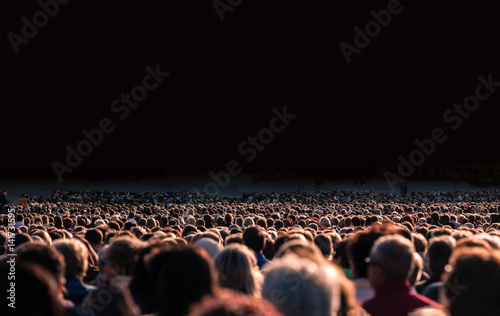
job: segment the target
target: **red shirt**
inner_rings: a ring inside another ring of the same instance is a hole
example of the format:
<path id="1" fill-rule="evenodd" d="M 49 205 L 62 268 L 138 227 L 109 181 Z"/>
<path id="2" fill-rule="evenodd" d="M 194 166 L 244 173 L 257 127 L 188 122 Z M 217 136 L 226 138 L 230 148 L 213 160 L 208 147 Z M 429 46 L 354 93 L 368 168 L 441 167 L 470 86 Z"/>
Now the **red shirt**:
<path id="1" fill-rule="evenodd" d="M 362 307 L 373 316 L 405 316 L 416 309 L 423 307 L 430 306 L 437 308 L 441 308 L 440 304 L 411 290 L 407 281 L 403 280 L 398 280 L 396 281 L 390 281 L 380 286 L 375 289 L 375 296 L 371 299 L 363 303 Z"/>

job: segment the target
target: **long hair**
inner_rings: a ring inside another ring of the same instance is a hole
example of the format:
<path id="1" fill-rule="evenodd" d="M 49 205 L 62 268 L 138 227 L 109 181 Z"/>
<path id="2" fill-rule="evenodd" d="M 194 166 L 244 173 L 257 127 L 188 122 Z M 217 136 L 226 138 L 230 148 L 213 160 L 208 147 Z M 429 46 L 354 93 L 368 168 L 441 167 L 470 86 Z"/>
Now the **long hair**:
<path id="1" fill-rule="evenodd" d="M 231 289 L 255 297 L 259 297 L 263 278 L 257 267 L 257 261 L 255 256 L 249 248 L 243 245 L 234 243 L 227 246 L 224 250 L 220 252 L 214 260 L 215 266 L 219 274 L 219 282 L 221 287 Z"/>

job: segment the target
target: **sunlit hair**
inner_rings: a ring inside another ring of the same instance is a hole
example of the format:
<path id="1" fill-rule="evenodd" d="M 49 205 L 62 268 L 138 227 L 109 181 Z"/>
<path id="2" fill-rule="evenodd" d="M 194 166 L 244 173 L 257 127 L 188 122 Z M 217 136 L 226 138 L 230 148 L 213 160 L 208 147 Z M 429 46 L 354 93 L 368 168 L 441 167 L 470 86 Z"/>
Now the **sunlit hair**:
<path id="1" fill-rule="evenodd" d="M 279 316 L 281 315 L 274 306 L 265 300 L 255 298 L 233 291 L 225 291 L 216 297 L 207 296 L 202 302 L 193 306 L 189 315 L 187 316 L 218 316 L 222 315 L 227 316 Z"/>
<path id="2" fill-rule="evenodd" d="M 405 238 L 399 235 L 390 235 L 381 237 L 376 241 L 371 251 L 371 261 L 377 263 L 384 271 L 387 278 L 400 280 L 408 279 L 410 274 L 413 270 L 413 258 L 414 246 L 412 242 Z"/>
<path id="3" fill-rule="evenodd" d="M 231 289 L 252 296 L 256 297 L 260 296 L 260 292 L 263 279 L 261 274 L 257 266 L 257 261 L 253 252 L 247 247 L 241 244 L 234 243 L 229 245 L 214 258 L 215 266 L 219 273 L 219 282 L 221 287 Z"/>
<path id="4" fill-rule="evenodd" d="M 105 259 L 109 261 L 115 268 L 119 268 L 121 274 L 126 275 L 132 275 L 136 264 L 135 257 L 139 252 L 145 244 L 137 239 L 125 236 L 121 236 L 113 239 L 110 245 L 105 252 Z"/>
<path id="5" fill-rule="evenodd" d="M 63 255 L 65 262 L 66 267 L 65 276 L 67 277 L 76 279 L 82 281 L 86 273 L 88 266 L 88 251 L 82 242 L 77 239 L 58 239 L 53 242 L 53 247 Z"/>
<path id="6" fill-rule="evenodd" d="M 417 252 L 413 252 L 413 268 L 409 277 L 409 283 L 413 288 L 420 279 L 423 271 L 423 265 L 424 263 L 422 258 Z"/>
<path id="7" fill-rule="evenodd" d="M 247 227 L 254 225 L 254 222 L 252 218 L 248 217 L 246 218 L 245 219 L 243 224 L 246 228 Z"/>
<path id="8" fill-rule="evenodd" d="M 450 314 L 454 316 L 471 315 L 497 315 L 500 310 L 500 252 L 496 250 L 489 250 L 485 248 L 475 247 L 462 247 L 453 252 L 449 265 L 445 267 L 446 272 L 451 272 L 447 276 L 444 285 L 442 286 L 443 304 Z"/>
<path id="9" fill-rule="evenodd" d="M 319 249 L 315 244 L 310 242 L 303 239 L 292 239 L 285 242 L 279 249 L 276 254 L 276 258 L 280 258 L 284 257 L 289 254 L 294 254 L 299 257 L 308 259 L 317 262 L 324 260 L 322 253 Z"/>
<path id="10" fill-rule="evenodd" d="M 283 315 L 290 316 L 308 315 L 323 316 L 328 316 L 337 315 L 340 305 L 340 286 L 338 276 L 338 272 L 331 265 L 326 262 L 317 263 L 307 259 L 300 258 L 293 254 L 289 254 L 284 257 L 276 261 L 265 273 L 265 279 L 262 291 L 262 296 L 274 304 Z"/>

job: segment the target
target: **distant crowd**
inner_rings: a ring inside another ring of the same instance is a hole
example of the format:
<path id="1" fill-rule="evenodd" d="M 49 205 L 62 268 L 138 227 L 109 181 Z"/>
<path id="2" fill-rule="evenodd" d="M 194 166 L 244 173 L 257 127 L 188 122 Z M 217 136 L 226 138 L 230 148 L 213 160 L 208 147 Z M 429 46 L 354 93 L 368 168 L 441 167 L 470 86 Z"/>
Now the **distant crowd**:
<path id="1" fill-rule="evenodd" d="M 0 195 L 0 247 L 1 300 L 0 315 L 165 315 L 181 316 L 222 315 L 233 316 L 254 315 L 316 316 L 329 315 L 452 315 L 500 315 L 500 191 L 434 192 L 410 192 L 406 194 L 390 194 L 361 191 L 267 193 L 251 192 L 239 197 L 227 197 L 188 192 L 147 192 L 55 191 L 48 197 L 22 196 L 14 203 L 3 189 Z"/>

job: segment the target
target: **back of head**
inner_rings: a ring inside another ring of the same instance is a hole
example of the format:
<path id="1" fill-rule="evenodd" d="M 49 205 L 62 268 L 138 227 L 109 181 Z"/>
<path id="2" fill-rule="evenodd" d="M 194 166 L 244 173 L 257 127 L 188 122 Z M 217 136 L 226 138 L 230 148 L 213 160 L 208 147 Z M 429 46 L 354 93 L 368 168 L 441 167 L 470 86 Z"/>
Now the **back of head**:
<path id="1" fill-rule="evenodd" d="M 333 251 L 333 248 L 331 238 L 323 234 L 319 235 L 314 238 L 314 244 L 318 247 L 325 258 L 330 259 L 332 255 Z"/>
<path id="2" fill-rule="evenodd" d="M 283 244 L 276 253 L 276 258 L 282 258 L 290 254 L 292 254 L 302 258 L 306 258 L 310 260 L 315 262 L 319 262 L 323 260 L 322 254 L 318 247 L 314 244 L 303 239 L 290 239 L 283 243 Z"/>
<path id="3" fill-rule="evenodd" d="M 370 262 L 379 265 L 382 269 L 387 279 L 400 280 L 404 280 L 408 278 L 413 266 L 413 257 L 414 247 L 411 241 L 399 235 L 391 235 L 387 236 L 383 236 L 376 241 L 371 251 Z"/>
<path id="4" fill-rule="evenodd" d="M 450 260 L 450 273 L 447 278 L 443 287 L 444 300 L 443 304 L 453 316 L 497 315 L 500 310 L 500 254 L 497 250 L 490 251 L 486 249 L 477 247 L 470 248 L 466 247 L 462 247 L 454 252 Z"/>
<path id="5" fill-rule="evenodd" d="M 206 251 L 206 252 L 212 259 L 216 257 L 220 252 L 221 250 L 221 246 L 215 241 L 212 238 L 204 237 L 197 240 L 194 245 L 197 247 L 201 248 Z"/>
<path id="6" fill-rule="evenodd" d="M 113 239 L 108 247 L 105 252 L 105 258 L 118 268 L 119 266 L 120 273 L 126 275 L 132 275 L 135 267 L 135 257 L 139 252 L 142 248 L 143 244 L 142 242 L 132 237 L 124 236 L 120 236 Z"/>
<path id="7" fill-rule="evenodd" d="M 186 247 L 163 252 L 152 258 L 150 266 L 153 271 L 158 271 L 158 273 L 152 276 L 152 290 L 156 294 L 155 303 L 161 315 L 168 315 L 179 316 L 187 314 L 189 308 L 192 303 L 199 302 L 206 295 L 212 295 L 214 292 L 215 281 L 214 280 L 214 270 L 210 258 L 203 252 L 191 247 Z"/>
<path id="8" fill-rule="evenodd" d="M 103 241 L 103 233 L 98 229 L 94 228 L 86 231 L 85 235 L 85 239 L 93 246 L 101 244 Z"/>
<path id="9" fill-rule="evenodd" d="M 265 234 L 262 228 L 263 227 L 261 227 L 257 225 L 252 225 L 254 226 L 247 227 L 244 232 L 243 235 L 243 240 L 245 245 L 255 252 L 260 252 L 264 248 L 265 242 Z"/>
<path id="10" fill-rule="evenodd" d="M 218 316 L 222 315 L 227 316 L 279 316 L 281 315 L 272 304 L 264 300 L 259 300 L 236 292 L 228 291 L 217 297 L 207 297 L 199 304 L 195 305 L 188 316 Z"/>
<path id="11" fill-rule="evenodd" d="M 29 235 L 25 233 L 18 233 L 20 234 L 16 234 L 14 240 L 14 249 L 16 249 L 21 245 L 25 243 L 29 243 L 33 242 L 33 240 L 30 235 Z"/>
<path id="12" fill-rule="evenodd" d="M 352 272 L 354 277 L 365 278 L 367 277 L 367 263 L 365 259 L 369 256 L 371 250 L 376 240 L 382 236 L 382 233 L 376 230 L 372 229 L 373 230 L 360 232 L 356 233 L 353 237 L 349 239 L 346 250 L 348 255 L 351 259 L 352 264 L 354 268 Z"/>
<path id="13" fill-rule="evenodd" d="M 57 239 L 53 244 L 53 246 L 57 251 L 63 255 L 65 262 L 66 267 L 65 276 L 67 278 L 71 278 L 76 279 L 81 281 L 85 275 L 88 265 L 88 252 L 84 245 L 77 239 Z"/>
<path id="14" fill-rule="evenodd" d="M 431 276 L 436 277 L 440 277 L 444 271 L 444 269 L 447 264 L 450 257 L 452 253 L 456 242 L 452 237 L 448 236 L 441 236 L 437 237 L 430 238 L 427 255 Z"/>
<path id="15" fill-rule="evenodd" d="M 290 316 L 308 315 L 327 316 L 335 315 L 339 309 L 340 305 L 340 286 L 338 280 L 337 272 L 333 267 L 326 263 L 315 263 L 307 259 L 300 258 L 294 255 L 288 255 L 272 265 L 266 273 L 262 292 L 262 296 L 271 302 L 283 315 Z"/>
<path id="16" fill-rule="evenodd" d="M 65 262 L 63 257 L 57 250 L 50 246 L 40 243 L 28 243 L 20 246 L 16 251 L 17 257 L 17 261 L 24 262 L 30 262 L 35 263 L 40 265 L 44 268 L 50 273 L 51 273 L 57 283 L 61 283 L 65 275 Z"/>
<path id="17" fill-rule="evenodd" d="M 22 316 L 29 315 L 52 316 L 60 316 L 64 315 L 64 308 L 58 298 L 58 286 L 50 273 L 37 264 L 19 261 L 15 263 L 15 287 L 10 288 L 12 281 L 8 281 L 8 277 L 11 265 L 6 261 L 0 263 L 0 289 L 4 295 L 1 295 L 0 302 L 0 315 Z"/>
<path id="18" fill-rule="evenodd" d="M 261 278 L 261 274 L 257 267 L 257 261 L 255 255 L 246 246 L 236 243 L 228 246 L 215 257 L 214 263 L 219 275 L 219 282 L 222 287 L 231 289 L 252 296 L 260 296 Z"/>

